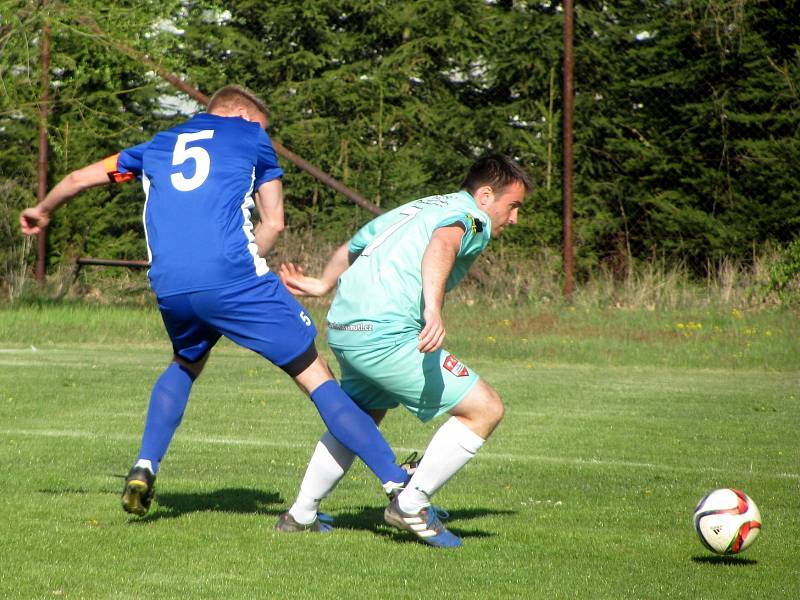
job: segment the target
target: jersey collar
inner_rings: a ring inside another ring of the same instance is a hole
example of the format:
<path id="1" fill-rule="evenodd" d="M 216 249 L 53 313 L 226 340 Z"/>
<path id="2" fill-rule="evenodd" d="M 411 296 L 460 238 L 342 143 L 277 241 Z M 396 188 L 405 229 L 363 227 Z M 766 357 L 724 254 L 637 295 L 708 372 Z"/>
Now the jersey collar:
<path id="1" fill-rule="evenodd" d="M 476 209 L 480 210 L 475 199 L 474 198 L 468 191 L 462 189 L 457 193 L 466 199 L 470 199 L 468 200 L 473 204 Z"/>

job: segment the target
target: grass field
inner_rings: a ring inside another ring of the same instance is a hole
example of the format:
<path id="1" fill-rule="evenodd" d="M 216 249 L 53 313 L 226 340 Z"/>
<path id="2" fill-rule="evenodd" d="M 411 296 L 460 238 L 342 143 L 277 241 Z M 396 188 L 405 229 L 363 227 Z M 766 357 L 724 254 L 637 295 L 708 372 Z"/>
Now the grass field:
<path id="1" fill-rule="evenodd" d="M 323 507 L 336 518 L 337 531 L 329 535 L 281 535 L 271 528 L 292 500 L 309 455 L 323 428 L 312 406 L 283 374 L 254 355 L 222 342 L 196 386 L 185 418 L 159 475 L 156 507 L 144 519 L 130 518 L 118 506 L 122 481 L 137 450 L 150 387 L 169 359 L 169 352 L 157 313 L 151 310 L 71 305 L 0 309 L 0 439 L 4 486 L 0 501 L 0 598 L 734 598 L 800 598 L 800 320 L 797 313 L 724 309 L 687 312 L 450 308 L 448 348 L 498 388 L 507 404 L 506 419 L 475 460 L 435 497 L 452 512 L 451 528 L 465 539 L 465 548 L 453 551 L 433 550 L 382 524 L 384 500 L 380 486 L 359 462 Z M 718 558 L 703 549 L 690 524 L 693 507 L 707 490 L 728 486 L 743 488 L 760 506 L 765 526 L 754 546 L 738 557 Z M 423 449 L 436 424 L 423 425 L 397 410 L 386 419 L 385 432 L 398 454 Z"/>

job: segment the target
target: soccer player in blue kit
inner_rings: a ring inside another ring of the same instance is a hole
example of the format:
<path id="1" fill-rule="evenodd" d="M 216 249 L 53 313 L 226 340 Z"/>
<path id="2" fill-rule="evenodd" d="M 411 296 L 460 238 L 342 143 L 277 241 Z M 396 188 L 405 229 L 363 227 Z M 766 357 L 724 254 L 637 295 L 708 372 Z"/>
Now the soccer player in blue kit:
<path id="1" fill-rule="evenodd" d="M 282 172 L 267 132 L 268 109 L 260 98 L 240 86 L 226 86 L 212 96 L 208 110 L 169 130 L 158 133 L 151 140 L 70 173 L 51 190 L 41 203 L 20 213 L 20 226 L 24 234 L 33 235 L 43 231 L 57 207 L 88 187 L 140 178 L 145 193 L 144 222 L 151 268 L 148 273 L 175 356 L 153 387 L 139 454 L 126 479 L 122 497 L 124 510 L 142 516 L 150 509 L 158 468 L 182 419 L 194 381 L 199 376 L 213 346 L 222 335 L 254 351 L 284 370 L 310 397 L 330 432 L 346 447 L 358 455 L 380 479 L 387 494 L 407 482 L 408 474 L 395 463 L 395 456 L 372 421 L 340 388 L 314 346 L 316 329 L 306 310 L 295 300 L 263 259 L 284 226 Z M 330 527 L 316 518 L 304 528 L 322 532 Z M 262 221 L 254 231 L 250 216 L 255 205 Z"/>
<path id="2" fill-rule="evenodd" d="M 308 277 L 294 265 L 282 265 L 280 273 L 289 290 L 298 295 L 320 296 L 339 286 L 328 313 L 328 342 L 341 367 L 341 387 L 379 423 L 388 409 L 403 405 L 424 423 L 447 412 L 451 417 L 437 430 L 404 491 L 390 494 L 392 500 L 384 513 L 385 522 L 414 534 L 427 544 L 439 547 L 461 547 L 461 540 L 443 525 L 429 499 L 474 456 L 503 417 L 504 408 L 498 393 L 473 371 L 442 347 L 446 333 L 442 313 L 445 292 L 455 287 L 492 238 L 499 237 L 506 226 L 517 222 L 518 211 L 532 185 L 526 173 L 507 156 L 495 153 L 473 163 L 459 192 L 423 198 L 400 206 L 369 222 L 349 241 L 336 250 L 319 278 Z M 316 446 L 294 504 L 278 521 L 277 530 L 294 531 L 286 523 L 315 523 L 320 502 L 330 494 L 353 462 L 354 454 L 327 432 Z"/>

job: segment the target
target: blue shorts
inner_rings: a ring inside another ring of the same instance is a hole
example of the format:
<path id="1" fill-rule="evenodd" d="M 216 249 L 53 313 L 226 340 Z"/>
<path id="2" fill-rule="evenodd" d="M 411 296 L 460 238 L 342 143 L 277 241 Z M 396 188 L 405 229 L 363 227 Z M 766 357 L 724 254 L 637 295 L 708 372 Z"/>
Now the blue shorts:
<path id="1" fill-rule="evenodd" d="M 312 349 L 317 331 L 305 308 L 297 302 L 274 273 L 270 272 L 255 281 L 233 287 L 186 293 L 158 299 L 159 308 L 175 354 L 192 364 L 204 356 L 223 335 L 238 344 L 256 352 L 280 368 Z"/>

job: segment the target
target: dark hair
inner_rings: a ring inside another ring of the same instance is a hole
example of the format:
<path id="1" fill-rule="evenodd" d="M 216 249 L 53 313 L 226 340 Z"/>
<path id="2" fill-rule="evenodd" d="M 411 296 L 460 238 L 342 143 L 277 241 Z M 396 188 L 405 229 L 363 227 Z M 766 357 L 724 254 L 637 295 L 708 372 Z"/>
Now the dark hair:
<path id="1" fill-rule="evenodd" d="M 507 186 L 517 182 L 521 183 L 525 188 L 526 192 L 532 190 L 532 184 L 530 178 L 520 166 L 509 157 L 503 154 L 497 153 L 484 156 L 476 161 L 470 168 L 460 188 L 473 194 L 482 186 L 491 186 L 497 194 Z"/>
<path id="2" fill-rule="evenodd" d="M 208 105 L 209 112 L 223 108 L 228 109 L 243 107 L 249 109 L 254 109 L 262 113 L 265 117 L 269 118 L 270 114 L 269 110 L 264 101 L 253 92 L 241 86 L 235 85 L 227 85 L 215 92 Z"/>

